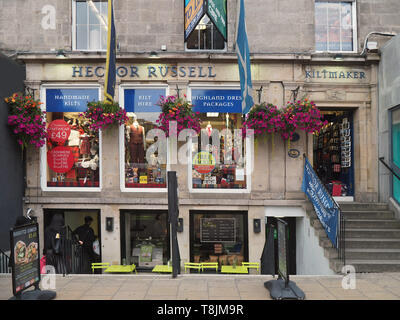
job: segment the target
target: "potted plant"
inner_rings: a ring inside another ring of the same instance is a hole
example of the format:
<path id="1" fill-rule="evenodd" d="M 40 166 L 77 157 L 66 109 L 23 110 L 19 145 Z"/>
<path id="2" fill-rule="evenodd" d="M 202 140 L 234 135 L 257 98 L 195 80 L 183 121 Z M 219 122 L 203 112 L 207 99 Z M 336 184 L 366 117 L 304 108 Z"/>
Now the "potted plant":
<path id="1" fill-rule="evenodd" d="M 85 113 L 80 115 L 81 116 L 87 118 L 90 124 L 90 129 L 95 130 L 104 130 L 110 126 L 114 124 L 123 125 L 128 119 L 126 112 L 123 108 L 120 107 L 118 103 L 111 103 L 100 101 L 92 101 L 87 104 L 88 107 Z"/>
<path id="2" fill-rule="evenodd" d="M 192 106 L 189 101 L 186 100 L 186 95 L 182 98 L 173 95 L 168 97 L 161 96 L 159 101 L 157 105 L 161 106 L 161 112 L 159 116 L 158 120 L 156 120 L 159 129 L 163 130 L 168 138 L 170 134 L 176 134 L 169 131 L 169 125 L 170 121 L 177 121 L 177 135 L 184 129 L 192 129 L 199 133 L 201 129 L 201 121 L 199 117 L 199 112 L 195 112 L 192 110 Z"/>
<path id="3" fill-rule="evenodd" d="M 22 149 L 26 148 L 28 145 L 32 145 L 37 148 L 41 147 L 45 144 L 46 136 L 46 125 L 44 117 L 45 113 L 42 111 L 40 105 L 42 104 L 39 100 L 34 100 L 32 96 L 19 93 L 14 93 L 11 97 L 5 98 L 5 102 L 8 104 L 9 108 L 8 124 L 12 129 L 13 133 L 16 135 L 18 144 L 21 145 Z"/>

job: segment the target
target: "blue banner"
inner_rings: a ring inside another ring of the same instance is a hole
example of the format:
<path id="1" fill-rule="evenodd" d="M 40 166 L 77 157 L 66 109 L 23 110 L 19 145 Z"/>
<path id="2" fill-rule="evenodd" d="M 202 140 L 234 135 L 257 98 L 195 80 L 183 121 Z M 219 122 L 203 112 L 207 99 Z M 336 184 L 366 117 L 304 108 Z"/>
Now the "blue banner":
<path id="1" fill-rule="evenodd" d="M 191 93 L 191 102 L 193 105 L 193 111 L 203 113 L 211 112 L 226 113 L 242 113 L 242 99 L 240 90 L 222 89 L 193 89 Z"/>
<path id="2" fill-rule="evenodd" d="M 85 112 L 87 108 L 87 103 L 93 101 L 99 101 L 99 89 L 46 89 L 46 112 Z"/>
<path id="3" fill-rule="evenodd" d="M 245 19 L 245 13 L 244 0 L 238 0 L 238 9 L 237 24 L 235 44 L 238 60 L 239 72 L 241 89 L 243 101 L 242 102 L 242 113 L 245 114 L 249 112 L 254 103 L 252 95 L 253 95 L 252 82 L 251 78 L 250 55 L 249 47 L 248 43 Z"/>
<path id="4" fill-rule="evenodd" d="M 108 0 L 108 25 L 107 48 L 106 69 L 105 78 L 105 82 L 104 93 L 105 101 L 112 103 L 114 101 L 114 97 L 116 77 L 116 36 L 114 20 L 113 4 L 113 0 Z"/>
<path id="5" fill-rule="evenodd" d="M 312 167 L 307 158 L 305 158 L 304 175 L 303 174 L 302 190 L 307 196 L 314 207 L 316 213 L 320 221 L 326 232 L 328 237 L 331 241 L 335 248 L 337 248 L 337 233 L 338 221 L 340 212 L 334 201 L 328 193 L 322 184 Z"/>
<path id="6" fill-rule="evenodd" d="M 161 107 L 157 103 L 161 96 L 165 96 L 165 89 L 124 89 L 124 100 L 125 108 L 126 112 L 145 113 L 152 112 L 161 113 Z"/>

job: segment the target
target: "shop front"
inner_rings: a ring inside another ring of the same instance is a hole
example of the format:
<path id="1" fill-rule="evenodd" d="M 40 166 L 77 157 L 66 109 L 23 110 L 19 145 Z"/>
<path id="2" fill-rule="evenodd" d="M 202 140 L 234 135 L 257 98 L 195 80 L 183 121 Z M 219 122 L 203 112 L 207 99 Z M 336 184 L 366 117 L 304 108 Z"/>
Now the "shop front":
<path id="1" fill-rule="evenodd" d="M 307 98 L 315 102 L 329 122 L 318 136 L 298 131 L 299 139 L 289 143 L 278 136 L 256 137 L 257 143 L 242 135 L 243 120 L 236 55 L 215 55 L 205 62 L 200 54 L 197 58 L 181 56 L 170 59 L 148 60 L 142 56 L 130 55 L 118 57 L 116 99 L 127 112 L 128 122 L 99 132 L 88 130 L 84 114 L 87 102 L 102 99 L 103 73 L 99 72 L 105 62 L 96 56 L 76 55 L 73 60 L 65 59 L 26 57 L 27 83 L 44 104 L 48 128 L 52 134 L 41 151 L 29 150 L 27 159 L 27 194 L 25 206 L 35 209 L 43 238 L 47 210 L 62 208 L 66 210 L 98 210 L 102 261 L 114 264 L 135 263 L 139 270 L 149 272 L 154 265 L 167 264 L 171 257 L 167 212 L 168 208 L 166 172 L 176 170 L 178 179 L 179 213 L 183 228 L 178 234 L 181 262 L 216 262 L 220 265 L 238 263 L 242 261 L 259 262 L 265 243 L 265 228 L 254 229 L 254 221 L 265 223 L 267 217 L 294 217 L 287 214 L 291 207 L 299 208 L 296 212 L 296 263 L 307 257 L 295 271 L 300 274 L 315 258 L 310 250 L 303 255 L 305 239 L 310 233 L 304 207 L 308 204 L 301 189 L 304 161 L 302 155 L 306 154 L 331 194 L 343 200 L 362 202 L 373 201 L 377 198 L 375 160 L 376 143 L 372 128 L 376 125 L 375 75 L 374 66 L 361 65 L 356 61 L 340 66 L 331 62 L 311 62 L 312 58 L 278 57 L 272 60 L 265 56 L 252 60 L 253 82 L 256 102 L 269 102 L 280 108 L 293 99 Z M 197 136 L 174 145 L 169 139 L 163 144 L 156 127 L 162 109 L 157 103 L 162 95 L 186 96 L 201 121 L 201 129 Z M 179 152 L 175 160 L 172 151 Z"/>

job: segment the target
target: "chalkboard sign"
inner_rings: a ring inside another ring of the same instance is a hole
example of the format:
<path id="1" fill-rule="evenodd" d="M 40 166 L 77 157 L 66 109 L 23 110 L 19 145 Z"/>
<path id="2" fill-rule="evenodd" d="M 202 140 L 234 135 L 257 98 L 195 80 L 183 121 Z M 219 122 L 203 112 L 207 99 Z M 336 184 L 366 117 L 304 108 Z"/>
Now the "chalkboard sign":
<path id="1" fill-rule="evenodd" d="M 16 295 L 22 293 L 22 291 L 34 285 L 39 284 L 40 280 L 39 240 L 38 223 L 34 223 L 13 228 L 10 231 L 10 243 L 12 262 L 12 276 L 13 294 Z"/>
<path id="2" fill-rule="evenodd" d="M 277 219 L 278 242 L 278 273 L 285 281 L 286 286 L 289 282 L 288 261 L 288 259 L 287 234 L 287 223 L 281 219 Z"/>
<path id="3" fill-rule="evenodd" d="M 225 242 L 236 242 L 236 222 L 235 218 L 201 218 L 200 225 L 200 241 L 204 243 Z"/>

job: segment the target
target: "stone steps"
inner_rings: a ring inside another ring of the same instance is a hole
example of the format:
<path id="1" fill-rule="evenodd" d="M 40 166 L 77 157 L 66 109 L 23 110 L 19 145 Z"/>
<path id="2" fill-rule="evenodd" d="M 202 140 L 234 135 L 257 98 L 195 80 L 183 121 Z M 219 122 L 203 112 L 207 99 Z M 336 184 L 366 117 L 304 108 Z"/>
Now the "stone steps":
<path id="1" fill-rule="evenodd" d="M 390 238 L 386 239 L 378 238 L 373 239 L 367 238 L 346 238 L 345 245 L 346 249 L 358 249 L 356 248 L 363 249 L 400 249 L 400 239 L 394 239 Z"/>
<path id="2" fill-rule="evenodd" d="M 400 230 L 400 222 L 399 220 L 391 219 L 346 219 L 346 229 L 369 229 L 373 228 L 384 229 L 395 229 L 399 228 Z"/>
<path id="3" fill-rule="evenodd" d="M 342 211 L 342 213 L 346 220 L 349 219 L 353 219 L 357 220 L 357 219 L 378 220 L 376 219 L 394 220 L 395 218 L 394 214 L 393 212 L 388 210 L 374 211 L 362 211 L 358 210 L 356 211 Z"/>
<path id="4" fill-rule="evenodd" d="M 386 203 L 340 203 L 341 210 L 345 220 L 345 264 L 354 266 L 356 272 L 391 272 L 400 271 L 400 221 L 395 219 L 394 212 L 390 211 Z M 316 215 L 310 214 L 310 221 L 315 230 L 315 234 L 319 237 L 319 245 L 324 248 L 324 255 L 328 258 L 331 269 L 338 273 L 342 273 L 343 262 L 339 259 L 337 250 L 333 247 Z"/>

